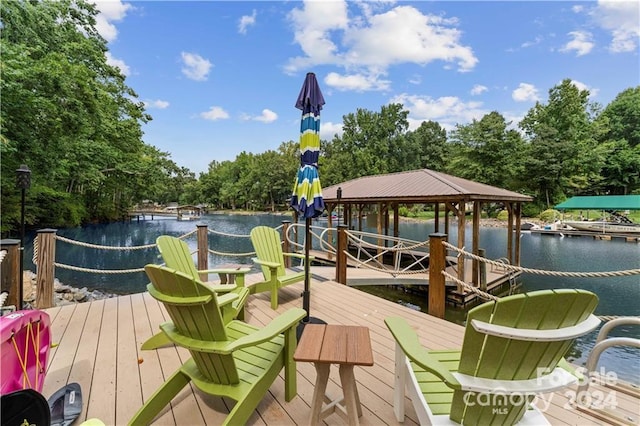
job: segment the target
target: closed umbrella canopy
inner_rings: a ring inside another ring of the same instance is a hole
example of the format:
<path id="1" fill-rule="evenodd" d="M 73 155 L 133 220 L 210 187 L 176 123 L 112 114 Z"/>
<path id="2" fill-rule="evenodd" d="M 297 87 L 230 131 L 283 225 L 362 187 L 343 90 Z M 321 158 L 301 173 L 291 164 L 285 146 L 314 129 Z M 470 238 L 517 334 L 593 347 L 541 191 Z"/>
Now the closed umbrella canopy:
<path id="1" fill-rule="evenodd" d="M 320 111 L 325 103 L 314 73 L 307 73 L 305 80 L 296 102 L 295 107 L 302 110 L 300 141 L 301 163 L 295 182 L 290 205 L 305 219 L 305 277 L 303 297 L 303 308 L 307 313 L 298 330 L 298 335 L 300 335 L 305 324 L 311 322 L 325 322 L 310 317 L 310 283 L 309 256 L 311 241 L 311 219 L 320 215 L 324 210 L 324 203 L 318 169 L 320 142 L 319 132 L 320 128 Z"/>
<path id="2" fill-rule="evenodd" d="M 295 182 L 290 205 L 305 218 L 313 218 L 319 216 L 324 210 L 324 202 L 322 196 L 322 190 L 318 170 L 318 165 L 320 146 L 319 132 L 320 128 L 320 111 L 325 103 L 314 73 L 308 73 L 296 102 L 295 107 L 302 111 L 300 142 L 301 164 Z"/>

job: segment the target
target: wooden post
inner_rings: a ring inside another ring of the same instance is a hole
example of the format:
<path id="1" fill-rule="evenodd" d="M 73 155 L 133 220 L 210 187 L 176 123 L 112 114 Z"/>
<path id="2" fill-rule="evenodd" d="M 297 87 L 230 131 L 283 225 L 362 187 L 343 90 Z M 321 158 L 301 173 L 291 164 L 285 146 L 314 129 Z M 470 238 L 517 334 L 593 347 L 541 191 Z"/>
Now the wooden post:
<path id="1" fill-rule="evenodd" d="M 509 264 L 513 264 L 513 259 L 514 261 L 513 254 L 513 206 L 511 202 L 507 202 L 506 205 L 508 213 L 507 228 L 507 256 Z"/>
<path id="2" fill-rule="evenodd" d="M 447 235 L 440 233 L 434 233 L 429 236 L 429 278 L 428 301 L 428 313 L 439 318 L 444 318 L 445 314 L 446 293 L 445 282 L 445 278 L 442 274 L 446 267 L 445 257 L 446 253 L 445 247 L 442 243 L 447 240 Z"/>
<path id="3" fill-rule="evenodd" d="M 515 255 L 514 264 L 520 267 L 521 243 L 520 245 L 521 228 L 522 203 L 515 203 L 515 220 L 516 218 L 515 227 Z"/>
<path id="4" fill-rule="evenodd" d="M 346 230 L 348 229 L 348 225 L 340 225 L 338 228 L 337 259 L 336 260 L 336 280 L 338 283 L 347 284 L 347 261 L 346 250 L 348 249 L 347 244 L 347 237 Z"/>
<path id="5" fill-rule="evenodd" d="M 486 267 L 486 263 L 484 262 L 479 262 L 479 286 L 480 290 L 487 292 L 487 282 Z M 486 257 L 486 253 L 485 249 L 479 249 L 478 251 L 478 255 L 482 257 Z"/>
<path id="6" fill-rule="evenodd" d="M 290 253 L 291 251 L 290 243 L 287 237 L 291 223 L 291 221 L 286 220 L 281 222 L 283 224 L 281 237 L 283 241 L 283 253 Z M 284 259 L 285 264 L 285 268 L 289 268 L 291 263 L 291 259 L 289 256 L 285 256 Z"/>
<path id="7" fill-rule="evenodd" d="M 434 227 L 434 232 L 437 233 L 439 232 L 439 210 L 440 204 L 437 202 L 436 201 L 434 208 L 434 220 L 435 218 Z"/>
<path id="8" fill-rule="evenodd" d="M 45 229 L 37 231 L 37 242 L 38 248 L 36 282 L 36 293 L 35 308 L 40 309 L 49 308 L 54 306 L 53 294 L 55 273 L 55 237 L 57 230 L 53 229 Z"/>
<path id="9" fill-rule="evenodd" d="M 472 236 L 472 252 L 475 256 L 479 254 L 479 229 L 480 225 L 481 205 L 480 201 L 474 201 L 473 206 L 473 213 Z M 478 287 L 479 267 L 479 261 L 474 259 L 472 262 L 472 282 L 475 287 Z"/>
<path id="10" fill-rule="evenodd" d="M 2 262 L 0 269 L 0 275 L 1 291 L 5 291 L 8 292 L 8 297 L 5 303 L 7 306 L 11 305 L 15 306 L 18 310 L 20 309 L 19 298 L 19 282 L 20 267 L 19 263 L 20 255 L 20 240 L 14 239 L 4 239 L 0 241 L 0 250 L 4 250 L 7 252 Z"/>
<path id="11" fill-rule="evenodd" d="M 209 247 L 208 242 L 208 232 L 206 224 L 197 224 L 197 264 L 198 270 L 205 270 L 209 269 L 208 264 L 208 259 L 209 255 L 208 251 Z M 208 282 L 208 274 L 206 273 L 199 274 L 200 278 L 203 282 Z"/>
<path id="12" fill-rule="evenodd" d="M 394 218 L 393 224 L 394 234 L 393 232 L 394 237 L 398 238 L 399 236 L 399 220 L 400 222 L 399 213 L 399 204 L 394 202 L 393 206 Z"/>

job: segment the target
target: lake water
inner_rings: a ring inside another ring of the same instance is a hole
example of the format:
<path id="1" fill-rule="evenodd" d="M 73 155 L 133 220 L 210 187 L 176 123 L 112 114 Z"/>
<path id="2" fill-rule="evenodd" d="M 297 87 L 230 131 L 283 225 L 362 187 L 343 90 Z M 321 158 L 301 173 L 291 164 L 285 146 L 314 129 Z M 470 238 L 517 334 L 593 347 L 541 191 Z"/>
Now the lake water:
<path id="1" fill-rule="evenodd" d="M 586 272 L 626 270 L 640 268 L 640 244 L 617 240 L 599 241 L 584 237 L 565 238 L 523 233 L 521 240 L 521 266 L 542 270 Z M 182 236 L 194 230 L 197 223 L 207 223 L 208 229 L 228 234 L 245 236 L 256 225 L 279 226 L 288 216 L 265 215 L 206 215 L 199 221 L 179 221 L 168 218 L 127 223 L 116 223 L 58 230 L 58 235 L 74 240 L 105 246 L 132 247 L 153 244 L 158 235 Z M 520 279 L 523 291 L 557 288 L 582 288 L 596 293 L 600 299 L 595 315 L 640 315 L 640 275 L 609 278 L 570 278 L 523 274 Z M 156 248 L 122 251 L 92 249 L 58 241 L 56 245 L 56 263 L 103 270 L 138 269 L 149 263 L 161 263 Z M 148 281 L 144 273 L 114 274 L 95 274 L 56 268 L 56 277 L 62 282 L 73 286 L 124 294 L 144 291 Z M 640 384 L 640 349 L 622 347 L 609 349 L 603 353 L 599 365 L 618 374 L 621 378 Z M 480 228 L 480 246 L 486 250 L 486 256 L 491 259 L 505 257 L 507 233 L 504 228 Z M 225 236 L 209 233 L 209 241 L 211 249 L 226 253 L 247 253 L 253 250 L 248 238 Z M 421 241 L 434 231 L 434 223 L 402 222 L 399 231 L 401 237 Z M 596 332 L 578 340 L 569 357 L 578 364 L 584 363 L 593 346 Z M 387 298 L 421 306 L 426 312 L 426 303 L 422 298 L 384 289 L 366 289 Z M 209 261 L 210 267 L 226 263 L 244 263 L 251 266 L 250 257 L 232 257 L 212 255 Z M 36 270 L 31 261 L 33 253 L 32 234 L 25 244 L 25 269 Z M 615 336 L 640 338 L 640 327 L 623 327 L 616 332 Z M 448 307 L 446 319 L 457 322 L 464 321 L 464 312 Z M 186 240 L 195 251 L 195 235 L 194 235 Z M 451 227 L 451 241 L 455 241 L 456 227 Z"/>

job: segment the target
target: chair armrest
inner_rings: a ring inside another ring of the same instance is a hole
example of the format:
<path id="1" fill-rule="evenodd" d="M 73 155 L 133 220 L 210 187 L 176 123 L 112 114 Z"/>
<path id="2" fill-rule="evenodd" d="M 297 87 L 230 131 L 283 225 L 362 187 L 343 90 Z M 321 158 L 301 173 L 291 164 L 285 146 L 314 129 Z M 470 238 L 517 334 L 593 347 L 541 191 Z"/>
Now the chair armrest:
<path id="1" fill-rule="evenodd" d="M 248 273 L 252 270 L 251 269 L 247 267 L 244 267 L 240 268 L 217 268 L 205 270 L 198 270 L 199 275 L 200 274 L 205 274 L 219 273 L 228 274 L 243 275 Z"/>
<path id="2" fill-rule="evenodd" d="M 301 259 L 306 259 L 306 255 L 298 253 L 284 253 L 282 254 L 286 257 L 293 257 Z M 314 256 L 310 255 L 309 258 L 310 260 L 314 260 L 315 259 Z"/>
<path id="3" fill-rule="evenodd" d="M 239 287 L 235 284 L 213 284 L 208 286 L 217 293 L 226 293 L 234 290 L 238 288 Z"/>
<path id="4" fill-rule="evenodd" d="M 404 319 L 399 317 L 389 317 L 384 320 L 392 335 L 407 357 L 421 367 L 437 376 L 453 389 L 460 389 L 460 383 L 446 367 L 446 366 L 428 353 L 421 344 L 416 333 Z"/>
<path id="5" fill-rule="evenodd" d="M 274 268 L 278 268 L 280 265 L 280 263 L 276 262 L 272 262 L 261 260 L 257 258 L 252 258 L 253 262 L 257 264 L 262 266 L 266 266 L 273 269 Z"/>
<path id="6" fill-rule="evenodd" d="M 254 346 L 258 344 L 269 340 L 288 329 L 297 325 L 301 319 L 307 315 L 305 310 L 298 308 L 292 308 L 275 318 L 266 326 L 252 333 L 234 341 L 219 341 L 215 342 L 189 338 L 179 333 L 173 323 L 167 322 L 160 325 L 161 329 L 168 337 L 171 341 L 180 346 L 189 349 L 193 349 L 204 352 L 223 354 L 230 354 L 239 349 L 250 346 Z"/>
<path id="7" fill-rule="evenodd" d="M 289 329 L 296 326 L 306 315 L 306 310 L 299 308 L 291 308 L 276 317 L 268 324 L 255 332 L 238 339 L 229 345 L 229 350 L 234 351 L 249 346 L 253 346 L 263 342 L 267 341 Z"/>
<path id="8" fill-rule="evenodd" d="M 231 303 L 239 298 L 239 295 L 236 293 L 227 293 L 217 296 L 218 304 L 220 307 L 225 306 Z"/>

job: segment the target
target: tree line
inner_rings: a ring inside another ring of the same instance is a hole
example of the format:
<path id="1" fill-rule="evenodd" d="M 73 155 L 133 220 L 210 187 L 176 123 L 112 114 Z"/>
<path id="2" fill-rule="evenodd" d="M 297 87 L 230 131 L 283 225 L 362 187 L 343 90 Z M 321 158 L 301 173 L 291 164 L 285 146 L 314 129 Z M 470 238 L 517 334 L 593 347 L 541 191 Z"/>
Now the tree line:
<path id="1" fill-rule="evenodd" d="M 15 185 L 15 170 L 22 164 L 32 165 L 32 184 L 27 197 L 27 225 L 61 227 L 121 219 L 132 206 L 145 200 L 162 203 L 206 204 L 215 209 L 286 210 L 299 164 L 298 141 L 283 141 L 277 149 L 258 153 L 240 152 L 233 161 L 212 161 L 200 176 L 176 164 L 169 154 L 143 142 L 142 126 L 152 119 L 119 69 L 106 64 L 107 43 L 95 30 L 96 7 L 82 0 L 39 1 L 21 0 L 0 3 L 2 30 L 0 38 L 2 53 L 0 136 L 2 213 L 0 226 L 3 235 L 17 228 L 20 217 L 20 194 Z M 362 176 L 427 168 L 533 196 L 535 201 L 525 206 L 525 213 L 532 215 L 575 195 L 624 194 L 640 193 L 640 86 L 625 89 L 605 107 L 589 100 L 589 93 L 566 79 L 548 91 L 548 100 L 537 102 L 516 126 L 496 110 L 448 132 L 438 122 L 426 121 L 410 131 L 407 110 L 400 104 L 383 105 L 378 112 L 362 109 L 343 115 L 343 133 L 321 142 L 320 175 L 324 187 Z"/>

